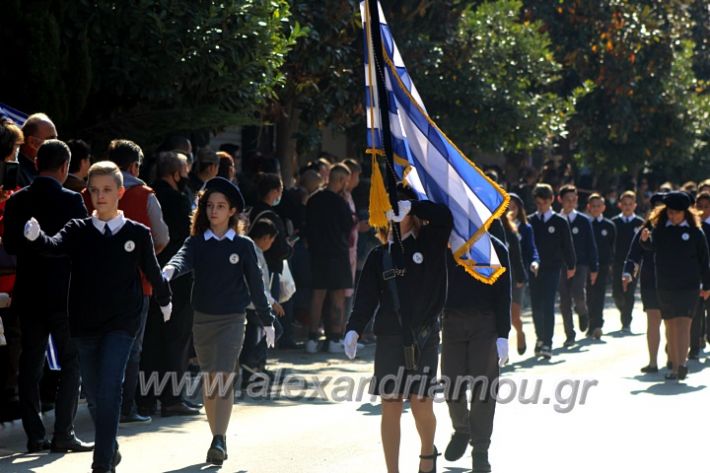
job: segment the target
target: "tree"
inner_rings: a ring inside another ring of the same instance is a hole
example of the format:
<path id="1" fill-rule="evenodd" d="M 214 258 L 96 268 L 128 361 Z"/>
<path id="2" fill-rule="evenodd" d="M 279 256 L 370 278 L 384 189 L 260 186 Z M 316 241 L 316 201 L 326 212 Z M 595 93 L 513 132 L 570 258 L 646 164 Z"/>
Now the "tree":
<path id="1" fill-rule="evenodd" d="M 81 0 L 74 2 L 45 1 L 27 2 L 12 0 L 5 4 L 0 27 L 3 36 L 22 46 L 13 52 L 13 69 L 3 68 L 0 77 L 3 91 L 13 91 L 7 101 L 26 111 L 44 110 L 56 120 L 62 135 L 77 133 L 88 138 L 101 141 L 118 136 L 128 136 L 142 143 L 150 142 L 169 132 L 258 122 L 260 108 L 285 79 L 280 68 L 292 42 L 288 28 L 289 10 L 286 0 L 162 1 L 140 0 L 128 3 L 106 0 Z"/>

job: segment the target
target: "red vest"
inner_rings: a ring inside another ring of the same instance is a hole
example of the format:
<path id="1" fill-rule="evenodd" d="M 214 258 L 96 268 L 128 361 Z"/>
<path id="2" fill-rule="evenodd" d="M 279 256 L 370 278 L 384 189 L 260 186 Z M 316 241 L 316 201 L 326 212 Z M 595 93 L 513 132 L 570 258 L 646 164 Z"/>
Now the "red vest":
<path id="1" fill-rule="evenodd" d="M 150 187 L 143 185 L 138 185 L 127 189 L 123 196 L 119 202 L 119 209 L 124 212 L 125 217 L 138 222 L 151 229 L 151 224 L 147 209 L 147 202 L 150 194 L 155 193 Z M 88 211 L 90 215 L 94 211 L 89 192 L 87 187 L 81 193 L 83 197 Z M 143 289 L 144 296 L 152 296 L 152 287 L 141 271 L 141 278 Z"/>

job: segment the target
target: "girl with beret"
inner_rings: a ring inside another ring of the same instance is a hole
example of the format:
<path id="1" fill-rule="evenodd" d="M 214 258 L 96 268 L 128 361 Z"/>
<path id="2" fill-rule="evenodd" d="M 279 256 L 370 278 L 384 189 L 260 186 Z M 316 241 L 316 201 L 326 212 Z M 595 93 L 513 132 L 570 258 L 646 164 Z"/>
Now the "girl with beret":
<path id="1" fill-rule="evenodd" d="M 684 379 L 687 375 L 687 358 L 690 341 L 690 330 L 692 318 L 699 293 L 706 300 L 710 295 L 710 260 L 707 241 L 701 228 L 698 216 L 694 209 L 690 209 L 691 199 L 689 195 L 683 192 L 670 192 L 663 197 L 663 204 L 654 209 L 649 218 L 652 228 L 642 228 L 640 236 L 641 246 L 648 251 L 652 251 L 655 263 L 657 295 L 662 317 L 667 327 L 668 349 L 672 366 L 671 372 L 666 375 L 667 380 Z"/>
<path id="2" fill-rule="evenodd" d="M 233 405 L 233 378 L 244 338 L 247 305 L 252 302 L 267 339 L 267 345 L 273 347 L 274 341 L 273 315 L 267 300 L 255 249 L 252 241 L 238 234 L 238 216 L 244 208 L 244 201 L 238 188 L 226 178 L 216 177 L 206 183 L 198 198 L 198 205 L 193 217 L 191 233 L 175 256 L 168 262 L 163 271 L 168 279 L 193 272 L 192 305 L 194 310 L 193 333 L 195 349 L 204 378 L 205 409 L 213 439 L 207 454 L 207 462 L 220 466 L 227 458 L 225 437 Z"/>

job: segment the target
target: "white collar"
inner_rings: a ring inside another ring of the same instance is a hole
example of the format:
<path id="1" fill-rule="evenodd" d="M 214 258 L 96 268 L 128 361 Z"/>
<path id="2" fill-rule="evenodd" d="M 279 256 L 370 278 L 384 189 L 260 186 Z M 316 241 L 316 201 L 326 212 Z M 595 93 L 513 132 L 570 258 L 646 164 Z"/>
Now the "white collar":
<path id="1" fill-rule="evenodd" d="M 604 220 L 604 216 L 603 215 L 599 215 L 599 216 L 594 218 L 595 221 L 600 223 Z"/>
<path id="2" fill-rule="evenodd" d="M 685 227 L 689 227 L 687 220 L 683 220 L 679 225 L 673 225 L 670 221 L 666 221 L 666 227 L 672 226 Z"/>
<path id="3" fill-rule="evenodd" d="M 123 211 L 118 210 L 118 215 L 112 219 L 107 222 L 99 219 L 96 210 L 94 210 L 91 217 L 92 223 L 97 230 L 101 233 L 105 233 L 105 227 L 108 226 L 110 230 L 112 235 L 114 235 L 122 228 L 126 221 Z"/>
<path id="4" fill-rule="evenodd" d="M 710 216 L 704 220 L 704 223 L 710 224 Z"/>
<path id="5" fill-rule="evenodd" d="M 541 218 L 543 219 L 543 222 L 546 222 L 552 217 L 554 213 L 552 209 L 553 208 L 549 208 L 545 213 L 541 214 Z"/>
<path id="6" fill-rule="evenodd" d="M 619 216 L 625 223 L 629 223 L 630 222 L 635 218 L 635 214 L 633 214 L 630 216 L 624 216 L 623 213 L 620 213 Z"/>
<path id="7" fill-rule="evenodd" d="M 203 235 L 206 242 L 212 238 L 216 240 L 220 241 L 226 238 L 232 241 L 236 236 L 236 232 L 231 228 L 222 236 L 224 237 L 220 238 L 214 233 L 213 233 L 211 229 L 206 230 Z"/>
<path id="8" fill-rule="evenodd" d="M 572 209 L 571 212 L 567 213 L 566 214 L 563 210 L 561 213 L 561 215 L 568 219 L 571 223 L 572 222 L 574 221 L 576 217 L 578 212 L 577 213 L 576 209 Z"/>

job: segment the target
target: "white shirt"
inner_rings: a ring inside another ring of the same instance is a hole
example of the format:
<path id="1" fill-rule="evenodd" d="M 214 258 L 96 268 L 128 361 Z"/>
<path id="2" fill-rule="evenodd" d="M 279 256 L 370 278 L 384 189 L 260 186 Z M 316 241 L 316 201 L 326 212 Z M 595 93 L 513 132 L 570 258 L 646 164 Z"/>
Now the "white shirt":
<path id="1" fill-rule="evenodd" d="M 596 221 L 600 223 L 604 220 L 604 219 L 603 215 L 601 215 L 593 219 Z"/>
<path id="2" fill-rule="evenodd" d="M 709 217 L 705 219 L 704 222 L 705 223 L 709 224 L 710 226 L 710 217 Z"/>
<path id="3" fill-rule="evenodd" d="M 562 216 L 563 216 L 568 219 L 568 220 L 571 224 L 575 219 L 577 215 L 578 212 L 574 209 L 572 209 L 572 211 L 568 214 L 561 212 Z"/>
<path id="4" fill-rule="evenodd" d="M 216 239 L 216 240 L 220 241 L 226 238 L 230 240 L 231 241 L 236 237 L 236 233 L 233 228 L 232 230 L 231 228 L 223 235 L 224 236 L 220 238 L 210 229 L 206 230 L 203 235 L 205 240 L 206 241 L 207 241 L 212 238 Z"/>
<path id="5" fill-rule="evenodd" d="M 552 209 L 550 208 L 543 214 L 541 216 L 543 220 L 543 222 L 547 222 L 553 215 L 554 213 Z"/>
<path id="6" fill-rule="evenodd" d="M 689 227 L 688 221 L 684 220 L 677 226 L 682 227 Z M 666 221 L 666 227 L 672 226 L 676 226 L 670 222 L 671 221 Z"/>
<path id="7" fill-rule="evenodd" d="M 99 219 L 95 209 L 92 213 L 92 223 L 99 232 L 103 234 L 105 233 L 105 227 L 108 226 L 111 232 L 111 235 L 115 235 L 124 225 L 126 221 L 123 211 L 119 210 L 117 216 L 107 222 Z"/>
<path id="8" fill-rule="evenodd" d="M 619 214 L 619 216 L 622 220 L 623 222 L 628 223 L 632 221 L 634 219 L 635 215 L 633 213 L 632 215 L 627 217 L 622 214 Z"/>

